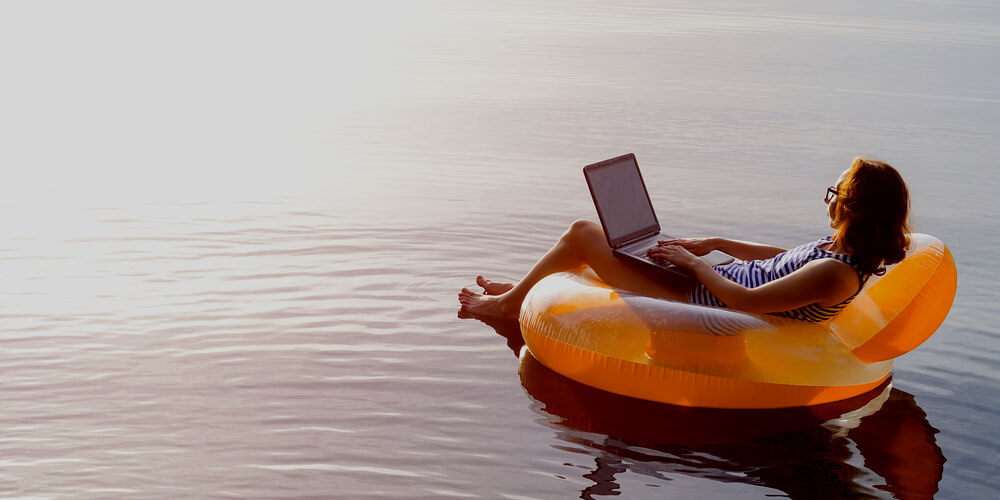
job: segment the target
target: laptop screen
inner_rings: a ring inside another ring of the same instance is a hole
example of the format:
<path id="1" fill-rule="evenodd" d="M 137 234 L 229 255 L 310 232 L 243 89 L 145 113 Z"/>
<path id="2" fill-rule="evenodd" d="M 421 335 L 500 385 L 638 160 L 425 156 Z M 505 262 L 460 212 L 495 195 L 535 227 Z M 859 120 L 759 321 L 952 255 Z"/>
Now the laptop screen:
<path id="1" fill-rule="evenodd" d="M 659 231 L 658 224 L 634 156 L 630 154 L 618 158 L 590 166 L 585 169 L 588 182 L 598 211 L 610 242 L 614 245 L 648 232 Z"/>

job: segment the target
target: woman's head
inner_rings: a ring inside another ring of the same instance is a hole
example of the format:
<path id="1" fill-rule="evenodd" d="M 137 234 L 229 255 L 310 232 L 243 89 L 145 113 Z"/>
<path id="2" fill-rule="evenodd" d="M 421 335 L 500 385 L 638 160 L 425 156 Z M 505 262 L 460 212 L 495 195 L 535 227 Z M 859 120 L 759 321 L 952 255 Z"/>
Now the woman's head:
<path id="1" fill-rule="evenodd" d="M 882 274 L 885 265 L 893 264 L 902 260 L 909 243 L 908 233 L 909 195 L 904 181 L 896 169 L 885 163 L 858 157 L 841 176 L 835 189 L 837 193 L 830 202 L 829 211 L 831 225 L 835 230 L 834 239 L 857 259 L 859 270 L 865 274 Z"/>

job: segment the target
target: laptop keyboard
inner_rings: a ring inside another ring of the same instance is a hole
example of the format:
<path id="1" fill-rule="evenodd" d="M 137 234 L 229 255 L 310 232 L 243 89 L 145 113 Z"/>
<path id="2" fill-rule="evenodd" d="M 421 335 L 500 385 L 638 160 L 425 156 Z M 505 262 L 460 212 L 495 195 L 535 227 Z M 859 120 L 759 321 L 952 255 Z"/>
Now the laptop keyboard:
<path id="1" fill-rule="evenodd" d="M 674 267 L 674 264 L 664 259 L 652 258 L 647 254 L 647 251 L 655 246 L 641 246 L 637 249 L 628 251 L 629 254 L 645 261 L 655 264 L 660 267 Z"/>
<path id="2" fill-rule="evenodd" d="M 641 259 L 651 262 L 655 262 L 659 264 L 665 264 L 668 262 L 658 259 L 654 259 L 650 257 L 647 253 L 649 249 L 654 247 L 644 247 L 636 250 L 633 250 L 630 254 Z"/>
<path id="3" fill-rule="evenodd" d="M 636 257 L 642 258 L 646 260 L 652 260 L 648 255 L 647 253 L 650 248 L 642 248 L 637 250 L 633 250 L 630 254 Z"/>

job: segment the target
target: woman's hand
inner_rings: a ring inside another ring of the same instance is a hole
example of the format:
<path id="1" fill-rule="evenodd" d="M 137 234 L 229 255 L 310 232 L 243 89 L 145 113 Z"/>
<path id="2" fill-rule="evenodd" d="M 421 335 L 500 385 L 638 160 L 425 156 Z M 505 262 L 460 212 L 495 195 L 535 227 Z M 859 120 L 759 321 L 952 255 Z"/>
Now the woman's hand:
<path id="1" fill-rule="evenodd" d="M 677 266 L 693 272 L 699 266 L 708 266 L 705 262 L 682 245 L 678 243 L 666 242 L 660 242 L 660 245 L 647 251 L 650 258 L 667 260 Z"/>
<path id="2" fill-rule="evenodd" d="M 675 239 L 658 241 L 660 247 L 671 245 L 679 246 L 687 250 L 697 256 L 702 256 L 718 248 L 718 238 L 679 238 Z"/>

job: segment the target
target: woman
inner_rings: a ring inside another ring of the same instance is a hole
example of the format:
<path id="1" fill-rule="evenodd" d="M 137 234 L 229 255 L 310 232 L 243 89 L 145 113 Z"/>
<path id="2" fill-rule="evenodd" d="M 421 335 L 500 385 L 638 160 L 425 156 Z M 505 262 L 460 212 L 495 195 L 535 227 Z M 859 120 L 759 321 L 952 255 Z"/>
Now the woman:
<path id="1" fill-rule="evenodd" d="M 484 290 L 483 295 L 464 288 L 458 295 L 463 311 L 484 316 L 516 317 L 525 296 L 533 285 L 549 274 L 588 264 L 608 285 L 641 294 L 756 313 L 769 313 L 815 322 L 828 321 L 855 297 L 870 275 L 884 273 L 884 266 L 901 261 L 908 245 L 909 194 L 905 184 L 898 172 L 888 164 L 858 157 L 827 192 L 828 216 L 834 235 L 788 250 L 771 246 L 718 238 L 669 240 L 650 250 L 650 257 L 664 259 L 688 271 L 698 280 L 686 283 L 671 282 L 649 274 L 613 256 L 600 225 L 591 221 L 576 221 L 517 284 L 492 282 L 479 276 L 476 281 Z M 740 259 L 732 263 L 712 268 L 698 257 L 716 249 Z"/>

